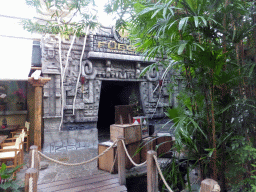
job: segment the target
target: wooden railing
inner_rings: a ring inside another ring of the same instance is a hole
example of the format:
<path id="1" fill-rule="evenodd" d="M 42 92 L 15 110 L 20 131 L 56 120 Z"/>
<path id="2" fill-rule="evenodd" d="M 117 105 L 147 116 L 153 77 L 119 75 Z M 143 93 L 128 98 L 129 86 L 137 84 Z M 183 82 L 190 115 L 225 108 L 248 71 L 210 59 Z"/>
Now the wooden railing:
<path id="1" fill-rule="evenodd" d="M 147 158 L 146 162 L 147 166 L 147 191 L 150 192 L 158 192 L 158 173 L 160 174 L 161 178 L 170 192 L 172 192 L 171 188 L 168 185 L 162 175 L 157 160 L 157 154 L 155 151 L 151 150 L 147 152 Z M 37 146 L 31 146 L 30 149 L 29 168 L 26 172 L 25 177 L 25 192 L 37 192 L 37 183 L 39 175 L 39 171 L 40 159 Z M 125 164 L 126 154 L 125 145 L 123 141 L 124 139 L 123 137 L 119 137 L 118 140 L 117 144 L 118 158 L 118 171 L 119 181 L 120 185 L 126 185 L 126 173 Z M 201 182 L 201 187 L 200 192 L 219 192 L 220 188 L 217 182 L 211 179 L 206 179 Z M 144 163 L 137 165 L 138 166 L 144 165 L 145 161 Z"/>
<path id="2" fill-rule="evenodd" d="M 172 192 L 171 188 L 169 187 L 162 174 L 159 165 L 157 161 L 157 155 L 156 151 L 151 150 L 147 152 L 146 164 L 147 162 L 147 191 L 150 192 L 158 192 L 158 173 L 159 173 L 168 190 L 168 191 Z M 117 149 L 118 151 L 118 169 L 119 179 L 120 185 L 125 185 L 126 183 L 126 179 L 125 160 L 125 151 L 124 147 L 125 147 L 124 143 L 121 141 L 125 139 L 122 137 L 118 137 Z M 200 192 L 220 192 L 220 187 L 217 182 L 211 179 L 206 179 L 201 182 L 201 187 Z"/>

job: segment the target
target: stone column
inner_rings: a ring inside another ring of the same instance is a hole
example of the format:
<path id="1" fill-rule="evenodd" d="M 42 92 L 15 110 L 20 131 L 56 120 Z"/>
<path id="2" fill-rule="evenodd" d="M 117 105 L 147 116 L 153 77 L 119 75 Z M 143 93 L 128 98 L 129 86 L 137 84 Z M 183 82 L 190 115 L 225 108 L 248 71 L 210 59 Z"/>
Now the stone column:
<path id="1" fill-rule="evenodd" d="M 42 78 L 42 77 L 37 80 L 36 80 L 33 78 L 29 78 L 28 81 L 34 88 L 35 86 L 34 92 L 35 90 L 34 97 L 34 102 L 35 100 L 34 109 L 34 145 L 38 146 L 38 150 L 41 150 L 41 135 L 42 121 L 41 123 L 42 117 L 42 91 L 43 87 L 47 82 L 51 80 L 51 78 Z"/>

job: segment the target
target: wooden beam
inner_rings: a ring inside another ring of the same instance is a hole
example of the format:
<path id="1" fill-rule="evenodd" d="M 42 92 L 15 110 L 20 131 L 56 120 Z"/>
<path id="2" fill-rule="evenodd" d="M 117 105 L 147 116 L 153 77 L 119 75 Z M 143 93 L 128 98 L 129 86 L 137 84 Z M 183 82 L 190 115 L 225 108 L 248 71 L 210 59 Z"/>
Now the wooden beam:
<path id="1" fill-rule="evenodd" d="M 31 67 L 31 70 L 42 70 L 42 67 Z"/>

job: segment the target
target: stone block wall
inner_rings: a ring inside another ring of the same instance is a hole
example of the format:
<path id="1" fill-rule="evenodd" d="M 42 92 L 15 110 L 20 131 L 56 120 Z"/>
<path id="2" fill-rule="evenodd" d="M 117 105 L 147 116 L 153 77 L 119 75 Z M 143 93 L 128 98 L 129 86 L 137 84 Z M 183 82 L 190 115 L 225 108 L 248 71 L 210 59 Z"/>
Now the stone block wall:
<path id="1" fill-rule="evenodd" d="M 66 131 L 45 132 L 44 133 L 44 137 L 45 139 L 43 148 L 43 152 L 53 153 L 58 152 L 63 152 L 73 150 L 79 150 L 89 148 L 97 148 L 98 146 L 98 134 L 97 127 L 93 129 L 82 130 Z"/>

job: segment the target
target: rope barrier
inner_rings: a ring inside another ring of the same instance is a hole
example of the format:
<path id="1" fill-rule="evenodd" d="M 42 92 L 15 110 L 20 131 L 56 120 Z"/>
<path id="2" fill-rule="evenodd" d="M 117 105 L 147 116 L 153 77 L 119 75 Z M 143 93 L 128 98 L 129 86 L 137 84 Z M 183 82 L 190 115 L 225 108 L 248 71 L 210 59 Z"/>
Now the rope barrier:
<path id="1" fill-rule="evenodd" d="M 166 181 L 164 177 L 160 168 L 160 166 L 157 160 L 157 157 L 154 155 L 153 155 L 157 168 L 162 180 L 167 188 L 170 192 L 173 192 Z"/>
<path id="2" fill-rule="evenodd" d="M 30 177 L 29 180 L 29 192 L 33 192 L 33 177 Z"/>
<path id="3" fill-rule="evenodd" d="M 132 158 L 131 158 L 125 145 L 124 140 L 121 140 L 123 144 L 123 146 L 127 155 L 127 156 L 133 165 L 138 167 L 141 166 L 145 165 L 147 162 L 147 161 L 144 162 L 140 164 L 135 163 Z"/>
<path id="4" fill-rule="evenodd" d="M 102 153 L 95 157 L 89 160 L 84 162 L 71 164 L 67 163 L 64 163 L 57 160 L 53 159 L 49 157 L 48 157 L 39 151 L 38 152 L 41 156 L 49 160 L 62 165 L 71 166 L 77 166 L 89 163 L 97 159 L 103 155 L 108 151 L 116 144 L 118 140 L 116 140 L 111 146 L 102 152 Z"/>

